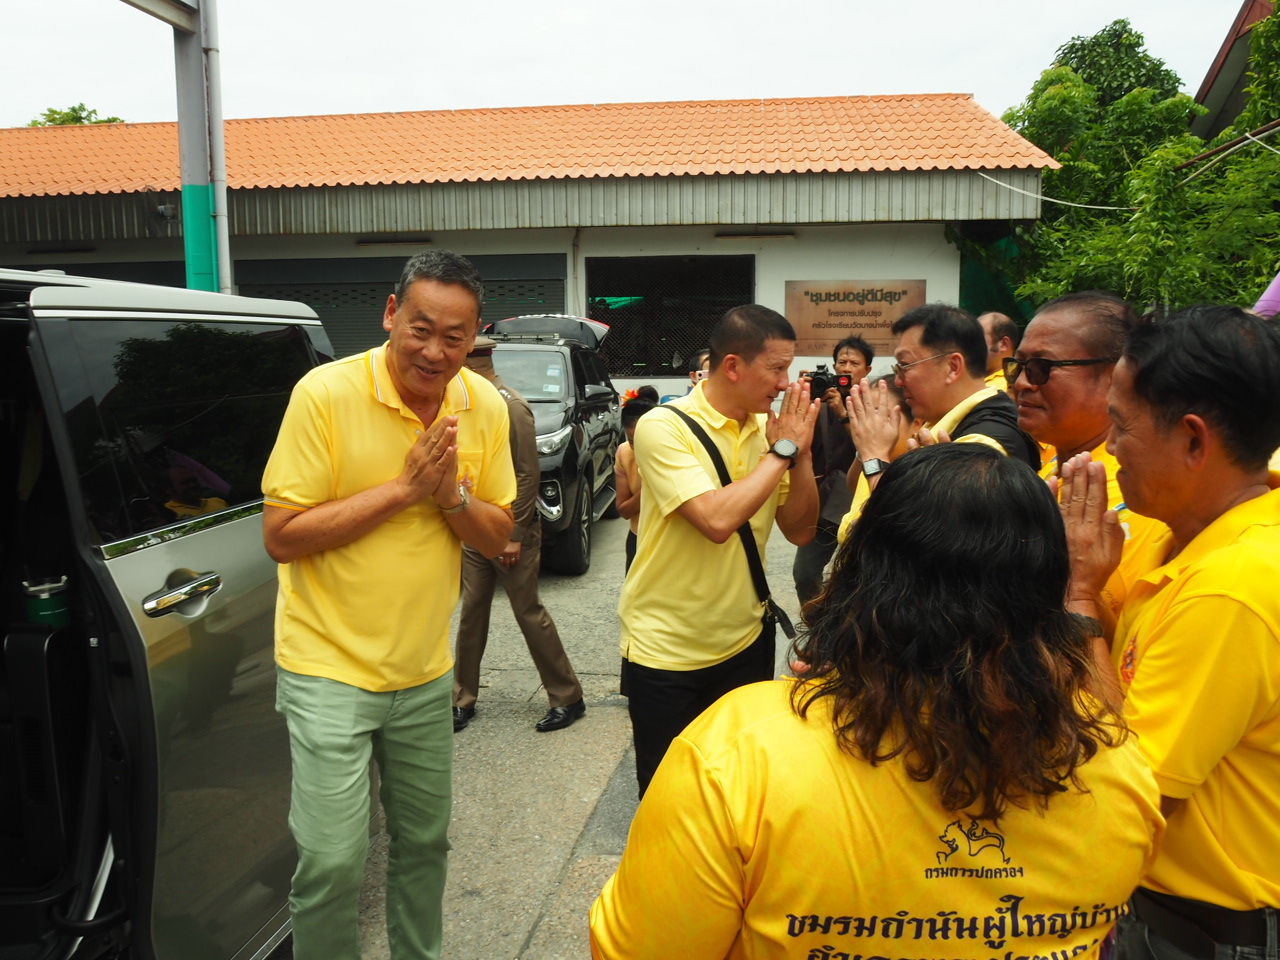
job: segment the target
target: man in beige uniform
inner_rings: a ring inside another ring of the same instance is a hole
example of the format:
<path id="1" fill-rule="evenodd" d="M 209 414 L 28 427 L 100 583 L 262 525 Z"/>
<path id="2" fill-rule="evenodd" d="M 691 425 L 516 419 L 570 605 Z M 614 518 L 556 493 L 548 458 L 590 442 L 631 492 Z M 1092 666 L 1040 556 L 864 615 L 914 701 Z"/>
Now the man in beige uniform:
<path id="1" fill-rule="evenodd" d="M 534 417 L 526 399 L 501 381 L 494 368 L 491 355 L 496 341 L 480 336 L 466 361 L 467 368 L 492 382 L 507 403 L 510 426 L 510 443 L 517 482 L 517 494 L 512 506 L 515 524 L 504 552 L 492 561 L 464 544 L 461 607 L 454 668 L 453 723 L 455 733 L 465 728 L 474 717 L 479 685 L 480 666 L 489 633 L 490 613 L 497 580 L 501 579 L 551 705 L 547 713 L 534 727 L 541 733 L 569 726 L 585 714 L 582 689 L 562 644 L 556 626 L 537 594 L 540 563 L 541 529 L 534 503 L 540 474 Z"/>

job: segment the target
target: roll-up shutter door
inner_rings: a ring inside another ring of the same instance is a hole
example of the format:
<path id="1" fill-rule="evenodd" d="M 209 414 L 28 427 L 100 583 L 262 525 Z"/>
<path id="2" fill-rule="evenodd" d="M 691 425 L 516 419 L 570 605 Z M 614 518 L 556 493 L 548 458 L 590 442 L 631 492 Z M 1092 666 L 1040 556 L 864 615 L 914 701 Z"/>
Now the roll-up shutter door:
<path id="1" fill-rule="evenodd" d="M 305 284 L 242 284 L 238 292 L 244 296 L 298 301 L 312 306 L 323 323 L 334 349 L 335 359 L 366 350 L 383 342 L 387 337 L 381 325 L 387 297 L 393 288 L 393 283 Z M 486 297 L 482 309 L 482 320 L 490 321 L 528 313 L 564 313 L 564 280 L 554 279 L 498 280 L 485 282 Z"/>
<path id="2" fill-rule="evenodd" d="M 335 359 L 366 350 L 383 342 L 387 337 L 381 325 L 387 298 L 394 286 L 390 283 L 370 283 L 331 284 L 241 284 L 238 292 L 244 296 L 297 301 L 312 307 L 322 321 L 334 349 Z"/>
<path id="3" fill-rule="evenodd" d="M 549 279 L 507 280 L 485 281 L 486 298 L 482 308 L 482 321 L 495 321 L 525 314 L 564 313 L 565 309 L 564 281 L 558 278 Z"/>

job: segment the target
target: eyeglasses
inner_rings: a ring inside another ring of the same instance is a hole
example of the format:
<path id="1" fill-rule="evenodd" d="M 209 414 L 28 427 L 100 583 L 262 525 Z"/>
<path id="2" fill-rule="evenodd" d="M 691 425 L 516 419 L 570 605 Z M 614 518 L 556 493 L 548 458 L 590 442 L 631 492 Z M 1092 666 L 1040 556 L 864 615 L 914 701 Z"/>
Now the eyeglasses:
<path id="1" fill-rule="evenodd" d="M 905 364 L 895 363 L 892 368 L 893 374 L 897 377 L 902 377 L 906 370 L 918 364 L 950 355 L 950 351 L 941 353 Z"/>
<path id="2" fill-rule="evenodd" d="M 1117 363 L 1120 358 L 1100 358 L 1059 360 L 1038 357 L 1021 360 L 1011 357 L 1005 357 L 1001 365 L 1007 382 L 1011 387 L 1019 377 L 1025 372 L 1028 383 L 1032 385 L 1043 385 L 1047 383 L 1053 368 L 1065 366 L 1086 366 L 1107 363 Z"/>

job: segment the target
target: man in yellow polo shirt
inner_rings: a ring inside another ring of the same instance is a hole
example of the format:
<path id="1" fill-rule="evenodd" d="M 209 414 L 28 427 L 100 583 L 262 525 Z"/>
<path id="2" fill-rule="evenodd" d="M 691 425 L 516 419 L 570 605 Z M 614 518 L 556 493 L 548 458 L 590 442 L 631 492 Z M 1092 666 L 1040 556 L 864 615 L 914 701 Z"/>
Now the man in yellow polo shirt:
<path id="1" fill-rule="evenodd" d="M 960 308 L 944 303 L 930 303 L 906 312 L 890 329 L 899 339 L 894 352 L 896 381 L 905 399 L 930 435 L 946 434 L 952 441 L 984 443 L 1039 470 L 1040 463 L 1039 445 L 1018 428 L 1016 410 L 1005 391 L 984 384 L 988 346 L 979 323 Z M 883 468 L 880 452 L 858 446 L 863 469 L 869 477 Z"/>
<path id="2" fill-rule="evenodd" d="M 1166 532 L 1165 524 L 1134 513 L 1125 500 L 1116 476 L 1118 465 L 1105 446 L 1112 425 L 1106 406 L 1114 368 L 1123 350 L 1126 335 L 1138 322 L 1127 302 L 1106 292 L 1089 291 L 1064 295 L 1043 305 L 1028 325 L 1013 357 L 1005 361 L 1009 386 L 1017 405 L 1019 427 L 1039 442 L 1053 447 L 1056 453 L 1042 466 L 1041 476 L 1047 479 L 1059 476 L 1060 466 L 1081 452 L 1090 452 L 1092 460 L 1106 465 L 1108 508 L 1116 511 L 1126 539 L 1121 561 L 1101 592 L 1100 618 L 1109 638 L 1128 589 L 1140 572 L 1133 559 L 1147 541 Z"/>
<path id="3" fill-rule="evenodd" d="M 268 553 L 281 564 L 276 618 L 277 704 L 289 727 L 293 776 L 290 822 L 300 859 L 292 884 L 293 954 L 297 960 L 359 960 L 356 906 L 366 857 L 370 757 L 378 762 L 390 843 L 386 924 L 393 958 L 439 958 L 451 799 L 452 683 L 448 631 L 459 588 L 463 542 L 490 557 L 503 552 L 513 524 L 509 508 L 516 491 L 505 402 L 490 383 L 461 367 L 476 337 L 483 287 L 470 262 L 446 251 L 430 251 L 409 260 L 383 315 L 388 344 L 310 371 L 295 388 L 264 476 L 264 538 Z"/>
<path id="4" fill-rule="evenodd" d="M 796 340 L 793 327 L 776 311 L 753 304 L 732 308 L 717 323 L 710 336 L 710 374 L 685 397 L 668 402 L 696 422 L 717 448 L 732 481 L 721 487 L 707 449 L 680 415 L 659 407 L 637 422 L 634 450 L 644 484 L 636 554 L 620 598 L 622 677 L 633 727 L 639 789 L 642 796 L 670 743 L 700 712 L 732 688 L 772 677 L 774 662 L 774 625 L 757 593 L 739 528 L 747 522 L 762 560 L 774 521 L 791 542 L 801 545 L 812 539 L 819 512 L 810 447 L 820 401 L 809 401 L 807 381 L 787 382 Z M 770 412 L 778 392 L 784 392 L 779 414 Z"/>
<path id="5" fill-rule="evenodd" d="M 1280 903 L 1280 558 L 1280 474 L 1268 472 L 1268 460 L 1280 441 L 1280 329 L 1235 307 L 1211 306 L 1187 309 L 1166 321 L 1140 326 L 1131 333 L 1112 379 L 1108 403 L 1114 426 L 1109 448 L 1119 463 L 1118 481 L 1129 507 L 1168 524 L 1168 532 L 1144 548 L 1145 568 L 1129 590 L 1116 630 L 1115 661 L 1127 720 L 1156 776 L 1168 825 L 1161 849 L 1133 899 L 1134 914 L 1118 926 L 1117 958 L 1275 957 Z M 1114 512 L 1101 513 L 1102 498 L 1094 495 L 1094 515 L 1081 514 L 1103 537 L 1073 539 L 1073 609 L 1090 616 L 1089 595 L 1106 577 L 1118 554 L 1122 536 Z M 1064 505 L 1091 499 L 1080 487 L 1102 482 L 1098 470 L 1081 486 L 1078 458 L 1064 467 Z"/>

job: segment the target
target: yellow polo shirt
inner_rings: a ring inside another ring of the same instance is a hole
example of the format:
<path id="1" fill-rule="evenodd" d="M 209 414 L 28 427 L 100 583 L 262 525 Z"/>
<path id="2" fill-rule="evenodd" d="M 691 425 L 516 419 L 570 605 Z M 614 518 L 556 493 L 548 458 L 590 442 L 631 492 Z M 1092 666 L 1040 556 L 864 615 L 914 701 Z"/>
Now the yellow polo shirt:
<path id="1" fill-rule="evenodd" d="M 1125 715 L 1153 769 L 1162 795 L 1186 800 L 1170 817 L 1162 848 L 1142 886 L 1238 910 L 1280 906 L 1280 474 L 1271 473 L 1271 492 L 1233 507 L 1203 530 L 1175 557 L 1163 562 L 1171 547 L 1171 533 L 1150 542 L 1143 552 L 1150 570 L 1133 584 L 1117 628 L 1116 663 L 1126 695 Z"/>
<path id="2" fill-rule="evenodd" d="M 705 448 L 678 416 L 659 409 L 637 421 L 634 450 L 643 483 L 637 552 L 623 587 L 619 607 L 622 656 L 634 663 L 657 669 L 684 671 L 715 665 L 746 649 L 760 633 L 764 608 L 756 593 L 741 540 L 735 532 L 724 544 L 713 543 L 675 511 L 682 503 L 721 486 Z M 734 482 L 745 477 L 767 453 L 766 414 L 750 415 L 743 426 L 719 413 L 706 401 L 701 382 L 688 395 L 668 402 L 697 420 L 716 445 Z M 790 478 L 786 475 L 750 522 L 763 560 L 778 505 L 786 501 Z"/>
<path id="3" fill-rule="evenodd" d="M 1119 565 L 1109 578 L 1099 597 L 1102 619 L 1110 634 L 1119 615 L 1129 589 L 1139 576 L 1151 568 L 1145 557 L 1145 546 L 1152 541 L 1165 535 L 1168 529 L 1164 523 L 1132 512 L 1126 504 L 1116 476 L 1119 466 L 1118 461 L 1107 451 L 1105 443 L 1090 451 L 1092 461 L 1103 463 L 1106 472 L 1108 509 L 1116 510 L 1125 538 Z M 1046 480 L 1058 476 L 1059 462 L 1056 452 L 1042 467 L 1039 475 Z"/>
<path id="4" fill-rule="evenodd" d="M 1008 383 L 1002 368 L 998 369 L 994 372 L 986 375 L 984 381 L 987 386 L 997 390 L 1007 392 L 1008 388 Z"/>
<path id="5" fill-rule="evenodd" d="M 943 808 L 935 784 L 912 779 L 901 756 L 875 766 L 838 748 L 832 726 L 830 697 L 813 704 L 804 720 L 792 712 L 789 681 L 776 680 L 739 687 L 715 703 L 672 742 L 636 813 L 622 860 L 590 910 L 591 949 L 596 960 L 871 958 L 1093 958 L 1152 857 L 1162 822 L 1153 777 L 1132 741 L 1100 751 L 1077 770 L 1082 785 L 1051 797 L 1047 809 L 1010 807 L 997 824 Z"/>
<path id="6" fill-rule="evenodd" d="M 397 690 L 419 685 L 443 675 L 452 664 L 447 632 L 460 587 L 461 544 L 431 497 L 403 511 L 350 544 L 319 552 L 280 566 L 275 636 L 277 663 L 291 672 L 332 679 L 371 691 Z M 402 402 L 388 372 L 385 345 L 311 370 L 295 387 L 263 479 L 265 501 L 294 511 L 349 497 L 399 476 L 406 455 L 425 426 Z M 471 478 L 473 497 L 506 508 L 514 500 L 516 485 L 509 445 L 507 405 L 495 388 L 481 377 L 465 369 L 447 385 L 439 416 L 458 416 L 458 478 Z"/>
<path id="7" fill-rule="evenodd" d="M 842 544 L 847 540 L 854 524 L 860 516 L 871 493 L 869 483 L 865 475 L 859 475 L 850 508 L 840 522 L 837 534 L 838 543 Z"/>
<path id="8" fill-rule="evenodd" d="M 200 504 L 196 506 L 177 500 L 170 500 L 165 503 L 165 507 L 171 511 L 179 519 L 195 518 L 228 508 L 225 499 L 214 497 L 210 498 L 201 498 Z"/>

